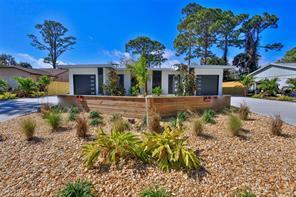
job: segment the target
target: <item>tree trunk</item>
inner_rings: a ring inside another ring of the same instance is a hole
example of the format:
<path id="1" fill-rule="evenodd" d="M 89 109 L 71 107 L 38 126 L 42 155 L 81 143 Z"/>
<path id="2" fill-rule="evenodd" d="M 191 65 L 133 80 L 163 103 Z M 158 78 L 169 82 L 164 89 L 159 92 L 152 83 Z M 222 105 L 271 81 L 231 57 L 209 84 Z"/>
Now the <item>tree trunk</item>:
<path id="1" fill-rule="evenodd" d="M 226 35 L 225 40 L 224 48 L 223 59 L 226 66 L 228 63 L 228 39 Z"/>

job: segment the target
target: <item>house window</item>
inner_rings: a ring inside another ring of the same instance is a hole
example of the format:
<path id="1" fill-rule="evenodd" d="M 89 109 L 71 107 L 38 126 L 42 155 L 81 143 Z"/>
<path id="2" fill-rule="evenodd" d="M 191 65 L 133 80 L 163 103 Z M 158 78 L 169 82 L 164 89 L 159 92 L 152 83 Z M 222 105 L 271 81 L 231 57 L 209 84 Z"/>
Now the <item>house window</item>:
<path id="1" fill-rule="evenodd" d="M 152 82 L 152 88 L 159 87 L 161 88 L 161 86 L 162 76 L 161 78 L 162 72 L 160 71 L 153 71 Z"/>
<path id="2" fill-rule="evenodd" d="M 119 77 L 119 87 L 122 89 L 124 89 L 124 74 L 120 74 L 116 75 Z"/>

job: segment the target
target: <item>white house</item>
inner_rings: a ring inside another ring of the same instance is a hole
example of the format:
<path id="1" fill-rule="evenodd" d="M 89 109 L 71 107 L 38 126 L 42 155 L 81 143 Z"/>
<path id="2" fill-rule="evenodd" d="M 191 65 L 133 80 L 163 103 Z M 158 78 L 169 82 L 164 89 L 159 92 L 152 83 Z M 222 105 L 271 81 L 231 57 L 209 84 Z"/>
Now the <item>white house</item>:
<path id="1" fill-rule="evenodd" d="M 116 70 L 119 77 L 119 82 L 125 90 L 127 96 L 130 94 L 130 88 L 132 87 L 133 81 L 130 71 L 124 67 L 114 64 L 78 64 L 74 65 L 61 65 L 57 67 L 61 68 L 65 68 L 69 69 L 69 77 L 70 95 L 99 95 L 103 94 L 102 86 L 108 81 L 108 72 L 112 69 Z M 197 89 L 196 94 L 199 95 L 222 95 L 222 91 L 223 69 L 231 69 L 231 66 L 213 65 L 208 65 L 204 66 L 198 65 L 193 65 L 188 69 L 194 69 L 196 76 Z M 162 93 L 165 95 L 175 94 L 176 86 L 178 78 L 179 73 L 180 72 L 173 68 L 149 68 L 148 94 L 151 94 L 153 88 L 158 86 L 162 88 Z"/>
<path id="2" fill-rule="evenodd" d="M 296 63 L 272 63 L 267 66 L 259 68 L 259 69 L 249 74 L 251 76 L 253 76 L 255 81 L 258 82 L 261 80 L 266 79 L 271 79 L 278 78 L 279 88 L 281 88 L 287 86 L 288 86 L 286 82 L 288 78 L 296 78 Z"/>

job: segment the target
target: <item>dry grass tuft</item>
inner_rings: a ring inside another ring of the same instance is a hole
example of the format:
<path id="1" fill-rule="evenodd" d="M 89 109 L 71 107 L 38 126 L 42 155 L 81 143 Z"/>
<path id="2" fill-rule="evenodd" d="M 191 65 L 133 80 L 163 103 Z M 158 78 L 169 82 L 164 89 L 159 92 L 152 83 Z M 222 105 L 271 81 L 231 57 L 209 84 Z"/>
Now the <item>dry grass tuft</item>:
<path id="1" fill-rule="evenodd" d="M 32 140 L 35 133 L 36 125 L 36 121 L 30 118 L 26 118 L 28 119 L 25 119 L 20 122 L 20 127 L 21 125 L 22 132 L 25 136 L 28 141 Z"/>
<path id="2" fill-rule="evenodd" d="M 121 132 L 128 131 L 130 128 L 129 123 L 126 121 L 121 117 L 122 118 L 119 118 L 113 121 L 112 124 L 112 129 L 111 129 L 112 131 Z"/>
<path id="3" fill-rule="evenodd" d="M 78 116 L 75 120 L 76 124 L 75 127 L 76 131 L 76 135 L 79 137 L 85 138 L 87 135 L 88 130 L 88 126 L 87 122 L 88 123 L 87 119 L 83 116 Z"/>
<path id="4" fill-rule="evenodd" d="M 198 136 L 200 136 L 202 134 L 203 130 L 203 122 L 199 119 L 198 119 L 194 121 L 193 124 L 193 132 Z"/>
<path id="5" fill-rule="evenodd" d="M 148 121 L 148 129 L 149 131 L 160 132 L 161 130 L 160 120 L 160 116 L 158 115 L 154 115 L 150 117 Z"/>
<path id="6" fill-rule="evenodd" d="M 234 114 L 229 114 L 228 120 L 227 122 L 228 130 L 230 131 L 233 136 L 239 136 L 242 125 L 240 118 L 236 115 Z"/>
<path id="7" fill-rule="evenodd" d="M 280 116 L 281 115 L 277 115 L 273 118 L 271 126 L 271 132 L 273 135 L 280 136 L 282 133 L 282 128 L 283 122 Z"/>
<path id="8" fill-rule="evenodd" d="M 250 112 L 249 108 L 246 103 L 242 103 L 244 104 L 240 104 L 239 112 L 239 116 L 241 120 L 247 120 Z"/>

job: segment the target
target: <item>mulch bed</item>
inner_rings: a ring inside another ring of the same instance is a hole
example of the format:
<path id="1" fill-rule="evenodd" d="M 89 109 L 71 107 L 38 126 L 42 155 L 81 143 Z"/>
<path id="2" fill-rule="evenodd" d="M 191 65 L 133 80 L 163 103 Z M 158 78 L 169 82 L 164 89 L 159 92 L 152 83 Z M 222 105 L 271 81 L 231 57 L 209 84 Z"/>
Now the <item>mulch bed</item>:
<path id="1" fill-rule="evenodd" d="M 270 118 L 252 114 L 249 121 L 243 121 L 243 131 L 241 137 L 231 137 L 225 124 L 227 116 L 222 114 L 215 116 L 216 124 L 207 124 L 203 135 L 198 137 L 193 134 L 190 128 L 190 123 L 195 117 L 191 118 L 186 124 L 189 138 L 189 145 L 196 150 L 203 160 L 204 169 L 197 172 L 172 171 L 167 173 L 161 171 L 154 164 L 144 165 L 139 161 L 123 161 L 117 166 L 107 167 L 103 166 L 88 170 L 83 164 L 83 159 L 81 155 L 81 146 L 89 140 L 78 139 L 75 135 L 74 123 L 64 123 L 64 127 L 59 131 L 52 133 L 46 122 L 42 119 L 40 114 L 37 113 L 0 123 L 0 134 L 2 138 L 0 142 L 0 196 L 55 196 L 60 189 L 67 183 L 79 179 L 87 180 L 93 183 L 96 191 L 101 196 L 137 196 L 144 188 L 155 185 L 163 187 L 176 196 L 233 196 L 238 189 L 249 188 L 256 194 L 260 196 L 296 196 L 296 127 L 287 124 L 283 125 L 283 136 L 277 137 L 270 134 Z M 22 135 L 18 124 L 20 120 L 29 116 L 37 121 L 38 128 L 35 139 L 28 143 Z"/>

